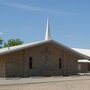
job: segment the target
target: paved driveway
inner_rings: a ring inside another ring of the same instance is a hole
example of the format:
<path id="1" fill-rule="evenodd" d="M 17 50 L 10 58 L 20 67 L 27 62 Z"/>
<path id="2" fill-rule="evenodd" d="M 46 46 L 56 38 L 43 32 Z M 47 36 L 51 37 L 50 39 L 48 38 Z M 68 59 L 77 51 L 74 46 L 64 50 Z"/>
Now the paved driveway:
<path id="1" fill-rule="evenodd" d="M 46 77 L 48 78 L 41 77 L 25 78 L 18 78 L 4 79 L 5 80 L 1 79 L 0 82 L 1 87 L 0 85 L 0 90 L 90 90 L 90 76 L 72 76 L 68 77 Z"/>

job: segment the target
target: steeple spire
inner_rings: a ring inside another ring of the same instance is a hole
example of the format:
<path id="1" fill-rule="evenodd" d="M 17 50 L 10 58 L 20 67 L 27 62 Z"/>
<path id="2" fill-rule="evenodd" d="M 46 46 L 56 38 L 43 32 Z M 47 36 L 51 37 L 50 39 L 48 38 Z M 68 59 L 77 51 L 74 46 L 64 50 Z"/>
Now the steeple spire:
<path id="1" fill-rule="evenodd" d="M 51 38 L 50 27 L 49 18 L 47 18 L 47 22 L 46 29 L 45 40 L 50 40 Z"/>

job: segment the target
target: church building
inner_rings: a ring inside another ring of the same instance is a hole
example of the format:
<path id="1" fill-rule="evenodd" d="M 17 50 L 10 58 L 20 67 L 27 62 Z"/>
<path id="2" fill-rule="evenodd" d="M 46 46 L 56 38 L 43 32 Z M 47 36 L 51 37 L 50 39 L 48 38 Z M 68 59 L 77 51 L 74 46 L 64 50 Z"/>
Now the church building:
<path id="1" fill-rule="evenodd" d="M 31 43 L 19 45 L 6 48 L 4 48 L 0 49 L 0 77 L 22 77 L 39 76 L 58 76 L 63 75 L 67 76 L 68 75 L 74 75 L 78 74 L 78 69 L 82 71 L 84 69 L 86 70 L 87 72 L 87 68 L 85 69 L 86 68 L 81 68 L 80 64 L 83 65 L 83 63 L 86 64 L 82 67 L 87 67 L 87 62 L 88 63 L 90 58 L 90 54 L 88 55 L 83 53 L 79 50 L 74 48 L 70 48 L 52 39 L 50 31 L 50 25 L 49 20 L 47 20 L 46 31 L 45 38 L 44 40 Z M 86 60 L 88 61 L 85 61 Z"/>

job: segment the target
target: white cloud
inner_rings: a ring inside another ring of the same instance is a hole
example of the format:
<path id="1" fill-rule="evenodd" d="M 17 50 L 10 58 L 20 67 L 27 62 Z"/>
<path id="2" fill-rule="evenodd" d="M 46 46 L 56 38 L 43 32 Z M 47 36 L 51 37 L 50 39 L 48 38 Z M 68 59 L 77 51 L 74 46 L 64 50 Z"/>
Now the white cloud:
<path id="1" fill-rule="evenodd" d="M 43 12 L 47 12 L 55 14 L 64 15 L 70 15 L 77 14 L 77 13 L 63 12 L 58 11 L 50 9 L 42 8 L 31 6 L 26 5 L 22 4 L 10 3 L 11 2 L 7 3 L 9 2 L 3 2 L 5 3 L 0 3 L 0 4 L 11 7 L 20 9 L 24 10 L 31 11 Z"/>
<path id="2" fill-rule="evenodd" d="M 0 35 L 3 35 L 2 31 L 1 33 L 0 31 Z"/>

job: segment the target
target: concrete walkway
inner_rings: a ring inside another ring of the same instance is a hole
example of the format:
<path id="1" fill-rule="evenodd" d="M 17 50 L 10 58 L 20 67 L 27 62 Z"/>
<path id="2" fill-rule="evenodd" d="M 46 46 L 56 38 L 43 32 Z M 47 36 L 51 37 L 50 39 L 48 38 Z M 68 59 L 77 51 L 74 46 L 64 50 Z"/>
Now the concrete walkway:
<path id="1" fill-rule="evenodd" d="M 7 79 L 0 78 L 0 86 L 14 85 L 25 84 L 31 84 L 44 83 L 49 83 L 53 82 L 51 83 L 56 82 L 61 82 L 72 81 L 85 80 L 90 80 L 90 76 L 70 76 L 66 77 L 37 77 L 23 78 L 5 78 Z"/>

